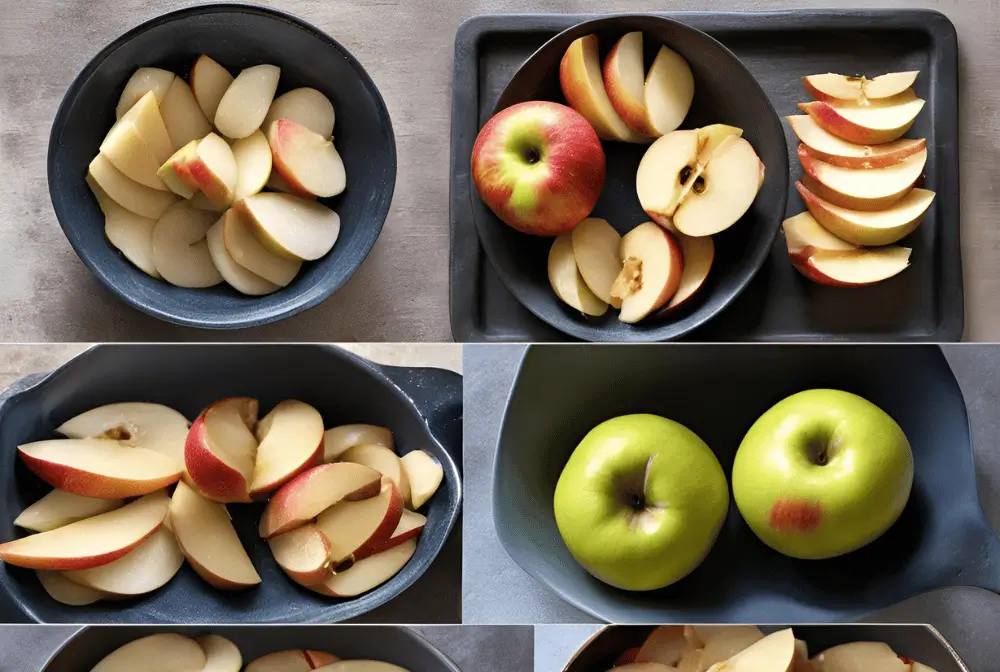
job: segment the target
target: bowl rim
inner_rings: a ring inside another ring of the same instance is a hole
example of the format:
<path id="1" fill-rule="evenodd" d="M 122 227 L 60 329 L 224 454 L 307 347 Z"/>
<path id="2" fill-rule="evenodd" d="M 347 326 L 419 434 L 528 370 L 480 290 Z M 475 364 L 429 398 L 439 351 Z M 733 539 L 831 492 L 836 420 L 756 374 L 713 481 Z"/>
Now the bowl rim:
<path id="1" fill-rule="evenodd" d="M 473 221 L 481 245 L 502 284 L 518 302 L 536 317 L 553 328 L 573 338 L 594 342 L 662 342 L 680 339 L 706 324 L 716 317 L 740 296 L 764 265 L 774 246 L 787 204 L 787 188 L 782 200 L 783 207 L 770 232 L 765 232 L 760 246 L 750 255 L 751 269 L 717 305 L 701 314 L 704 307 L 684 310 L 679 319 L 664 322 L 646 329 L 632 329 L 623 341 L 596 336 L 591 332 L 597 327 L 574 320 L 565 325 L 556 324 L 546 313 L 530 302 L 523 301 L 510 272 L 494 263 L 491 246 L 479 232 L 490 226 L 501 225 L 499 219 L 492 215 L 496 221 L 482 221 L 477 215 L 475 187 L 470 186 L 469 196 Z M 619 20 L 646 21 L 668 25 L 698 34 L 726 55 L 756 88 L 781 131 L 780 137 L 785 149 L 785 161 L 784 180 L 790 180 L 787 165 L 787 143 L 780 117 L 761 85 L 739 57 L 713 36 L 678 19 L 646 12 L 622 12 L 597 15 L 561 31 L 549 39 L 525 60 L 504 86 L 492 111 L 493 116 L 505 109 L 500 106 L 512 81 L 527 63 L 569 34 L 599 32 L 607 22 Z"/>
<path id="2" fill-rule="evenodd" d="M 397 179 L 398 159 L 395 135 L 390 114 L 380 90 L 359 60 L 334 38 L 314 25 L 288 12 L 252 3 L 221 3 L 217 2 L 186 7 L 154 16 L 118 36 L 89 60 L 65 91 L 53 118 L 48 140 L 46 171 L 50 204 L 62 231 L 80 260 L 105 289 L 131 307 L 151 316 L 176 325 L 214 330 L 243 329 L 278 322 L 312 308 L 329 298 L 351 279 L 370 254 L 381 233 L 391 208 Z M 292 25 L 321 40 L 338 52 L 355 72 L 372 97 L 379 112 L 380 124 L 388 135 L 391 178 L 387 185 L 386 198 L 382 200 L 381 211 L 374 221 L 372 242 L 340 282 L 316 286 L 307 292 L 289 295 L 284 303 L 273 308 L 269 314 L 228 317 L 223 319 L 179 315 L 149 304 L 120 289 L 112 274 L 83 252 L 79 238 L 56 204 L 55 189 L 52 177 L 59 152 L 61 135 L 68 122 L 69 110 L 86 84 L 105 60 L 116 51 L 142 33 L 170 22 L 196 15 L 209 13 L 246 13 L 266 16 Z"/>

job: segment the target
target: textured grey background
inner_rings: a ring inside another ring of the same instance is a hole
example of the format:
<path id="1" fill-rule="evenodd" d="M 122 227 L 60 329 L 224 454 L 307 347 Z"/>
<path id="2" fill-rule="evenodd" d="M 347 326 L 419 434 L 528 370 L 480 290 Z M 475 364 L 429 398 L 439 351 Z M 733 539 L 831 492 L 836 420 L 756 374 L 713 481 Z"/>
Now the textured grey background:
<path id="1" fill-rule="evenodd" d="M 465 672 L 532 672 L 533 646 L 531 627 L 479 627 L 428 626 L 413 628 L 433 643 Z M 54 651 L 79 628 L 73 626 L 0 626 L 0 672 L 36 672 Z"/>
<path id="2" fill-rule="evenodd" d="M 0 249 L 5 253 L 0 259 L 0 342 L 223 339 L 234 340 L 436 341 L 451 340 L 448 310 L 448 225 L 450 94 L 455 30 L 466 17 L 489 12 L 578 12 L 789 9 L 795 7 L 924 7 L 944 11 L 957 26 L 961 52 L 962 230 L 966 277 L 968 340 L 1000 340 L 1000 311 L 994 310 L 1000 291 L 1000 230 L 995 226 L 1000 175 L 1000 52 L 996 48 L 1000 16 L 992 0 L 852 0 L 750 0 L 288 0 L 265 2 L 298 15 L 334 36 L 364 64 L 386 99 L 396 131 L 400 168 L 392 211 L 371 256 L 342 290 L 317 309 L 284 322 L 247 332 L 209 333 L 168 325 L 134 311 L 104 292 L 76 257 L 57 224 L 48 197 L 45 172 L 47 138 L 57 105 L 74 77 L 101 48 L 135 25 L 160 13 L 190 4 L 182 0 L 34 0 L 0 0 Z"/>
<path id="3" fill-rule="evenodd" d="M 595 619 L 569 606 L 519 568 L 500 546 L 493 525 L 491 495 L 494 454 L 504 407 L 525 347 L 518 345 L 464 345 L 464 428 L 465 472 L 463 602 L 463 623 L 596 623 Z M 1000 402 L 1000 345 L 961 344 L 943 347 L 967 402 L 972 427 L 981 497 L 986 514 L 995 530 L 1000 529 L 1000 423 L 997 413 Z M 990 642 L 997 648 L 996 633 L 1000 631 L 1000 596 L 977 588 L 949 588 L 915 597 L 874 616 L 873 621 L 926 622 L 936 625 L 947 637 L 959 642 Z M 991 661 L 995 665 L 997 649 Z"/>

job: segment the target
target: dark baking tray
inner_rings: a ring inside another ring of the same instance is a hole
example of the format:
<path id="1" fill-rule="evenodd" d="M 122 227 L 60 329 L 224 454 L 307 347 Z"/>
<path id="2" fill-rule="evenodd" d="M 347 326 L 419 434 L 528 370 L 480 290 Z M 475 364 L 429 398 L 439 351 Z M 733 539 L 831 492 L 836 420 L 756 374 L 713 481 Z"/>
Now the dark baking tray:
<path id="1" fill-rule="evenodd" d="M 19 512 L 51 489 L 16 459 L 17 444 L 54 437 L 54 428 L 76 414 L 104 404 L 122 401 L 145 401 L 167 404 L 192 420 L 212 399 L 249 394 L 258 398 L 264 411 L 282 399 L 297 398 L 317 406 L 328 426 L 361 421 L 392 427 L 400 452 L 421 448 L 433 454 L 444 465 L 445 481 L 427 510 L 428 522 L 412 561 L 390 581 L 360 597 L 344 600 L 326 599 L 294 584 L 281 571 L 256 531 L 264 503 L 228 506 L 237 532 L 264 582 L 246 591 L 228 592 L 213 589 L 185 565 L 165 587 L 144 596 L 74 608 L 57 603 L 44 592 L 33 571 L 0 563 L 0 623 L 24 622 L 122 624 L 149 623 L 328 623 L 352 619 L 380 623 L 460 622 L 461 537 L 453 528 L 460 518 L 462 454 L 462 378 L 457 373 L 431 368 L 406 368 L 378 365 L 330 345 L 124 345 L 97 345 L 50 374 L 29 376 L 0 393 L 0 542 L 22 534 L 11 523 Z"/>
<path id="2" fill-rule="evenodd" d="M 816 72 L 875 73 L 920 69 L 916 92 L 928 102 L 909 135 L 927 138 L 929 157 L 924 186 L 937 192 L 935 203 L 922 226 L 902 243 L 914 249 L 912 267 L 895 279 L 864 289 L 842 289 L 819 286 L 799 276 L 788 261 L 783 237 L 779 236 L 769 259 L 747 289 L 723 313 L 688 337 L 698 341 L 959 341 L 964 328 L 964 301 L 960 239 L 957 38 L 953 24 L 941 13 L 925 10 L 796 10 L 771 12 L 681 12 L 661 14 L 709 33 L 738 55 L 762 85 L 779 115 L 800 114 L 795 105 L 808 99 L 799 78 Z M 556 33 L 597 15 L 490 15 L 471 18 L 460 27 L 456 39 L 452 112 L 451 219 L 451 315 L 453 335 L 457 341 L 564 341 L 570 338 L 537 319 L 510 294 L 494 272 L 477 238 L 470 201 L 474 196 L 469 174 L 469 157 L 478 130 L 488 118 L 502 89 L 524 60 Z M 785 124 L 793 179 L 801 174 L 795 150 L 799 142 Z M 786 216 L 791 216 L 805 209 L 791 182 Z"/>

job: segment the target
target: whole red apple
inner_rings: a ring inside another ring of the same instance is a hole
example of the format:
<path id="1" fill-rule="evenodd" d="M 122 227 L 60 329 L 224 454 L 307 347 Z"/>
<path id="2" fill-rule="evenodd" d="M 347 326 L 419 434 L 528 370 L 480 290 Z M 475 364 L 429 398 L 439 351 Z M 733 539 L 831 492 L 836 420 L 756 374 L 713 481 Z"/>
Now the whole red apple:
<path id="1" fill-rule="evenodd" d="M 569 107 L 552 102 L 534 101 L 515 105 L 500 112 L 489 120 L 478 135 L 472 154 L 472 174 L 478 193 L 486 204 L 500 219 L 515 229 L 529 234 L 555 236 L 570 230 L 590 215 L 601 193 L 605 177 L 605 155 L 597 134 L 583 116 Z"/>

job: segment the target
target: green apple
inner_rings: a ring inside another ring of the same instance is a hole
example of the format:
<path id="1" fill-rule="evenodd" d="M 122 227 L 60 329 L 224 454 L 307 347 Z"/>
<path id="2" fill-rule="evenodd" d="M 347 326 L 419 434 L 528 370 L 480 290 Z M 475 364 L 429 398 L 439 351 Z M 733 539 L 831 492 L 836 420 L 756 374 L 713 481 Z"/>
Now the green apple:
<path id="1" fill-rule="evenodd" d="M 760 417 L 745 436 L 736 454 L 731 481 L 736 504 L 747 524 L 764 543 L 785 555 L 806 559 L 824 559 L 851 552 L 877 539 L 895 522 L 904 509 L 912 487 L 914 470 L 912 450 L 902 429 L 888 414 L 862 397 L 840 390 L 818 389 L 797 393 L 779 402 Z"/>
<path id="2" fill-rule="evenodd" d="M 702 562 L 716 539 L 728 511 L 729 495 L 725 474 L 713 452 L 696 434 L 678 423 L 655 415 L 639 414 L 613 418 L 592 429 L 573 452 L 559 478 L 554 497 L 554 514 L 561 536 L 574 558 L 592 575 L 610 585 L 627 590 L 652 590 L 662 588 L 684 578 Z"/>

